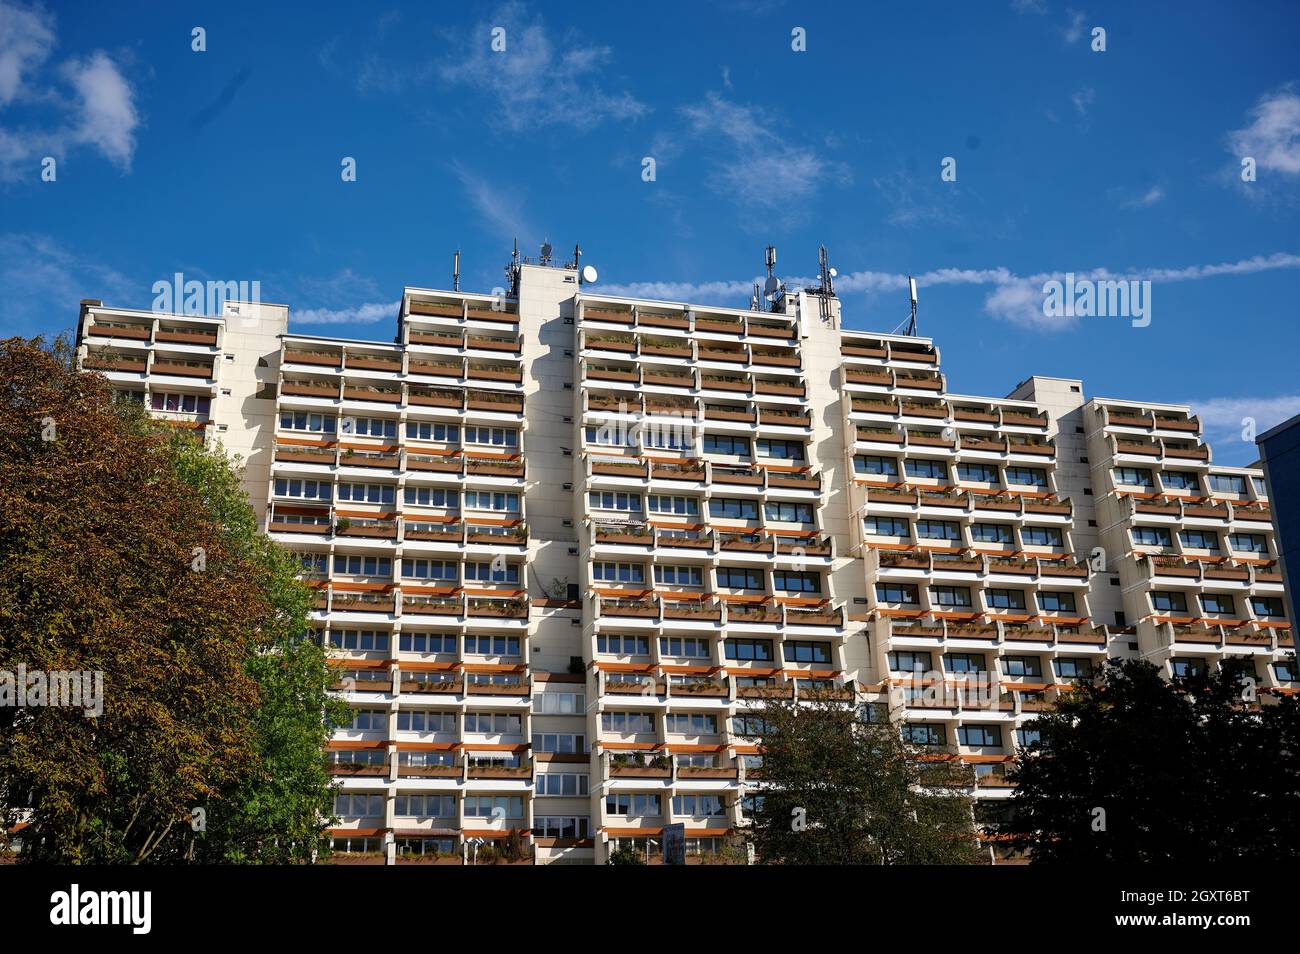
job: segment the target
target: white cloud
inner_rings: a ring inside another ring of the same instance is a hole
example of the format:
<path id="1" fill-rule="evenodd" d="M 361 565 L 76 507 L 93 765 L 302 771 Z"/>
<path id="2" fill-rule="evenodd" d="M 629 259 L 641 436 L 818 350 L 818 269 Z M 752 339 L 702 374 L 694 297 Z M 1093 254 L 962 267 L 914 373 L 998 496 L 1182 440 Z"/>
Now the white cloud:
<path id="1" fill-rule="evenodd" d="M 1294 82 L 1264 95 L 1249 113 L 1250 123 L 1244 128 L 1230 132 L 1228 136 L 1229 148 L 1237 160 L 1250 155 L 1256 160 L 1258 171 L 1275 172 L 1290 176 L 1300 175 L 1300 95 Z"/>
<path id="2" fill-rule="evenodd" d="M 29 10 L 4 2 L 0 2 L 0 107 L 3 107 L 18 97 L 23 88 L 25 76 L 41 65 L 48 57 L 55 43 L 53 18 L 38 8 Z"/>
<path id="3" fill-rule="evenodd" d="M 357 306 L 334 309 L 324 308 L 304 309 L 291 312 L 290 318 L 294 325 L 328 325 L 362 323 L 373 323 L 388 319 L 395 319 L 399 306 L 398 302 L 363 303 Z"/>
<path id="4" fill-rule="evenodd" d="M 1095 89 L 1089 87 L 1085 87 L 1075 92 L 1071 98 L 1074 106 L 1080 116 L 1086 116 L 1096 97 Z"/>
<path id="5" fill-rule="evenodd" d="M 1253 438 L 1246 440 L 1242 437 L 1248 421 L 1253 421 L 1253 434 L 1257 435 L 1300 413 L 1300 393 L 1270 397 L 1221 397 L 1194 399 L 1185 401 L 1202 420 L 1206 441 L 1214 447 L 1217 461 L 1251 463 L 1259 456 Z"/>
<path id="6" fill-rule="evenodd" d="M 1140 197 L 1134 198 L 1123 202 L 1122 207 L 1126 209 L 1143 208 L 1152 206 L 1162 201 L 1165 197 L 1165 193 L 1162 187 L 1157 185 L 1152 187 Z"/>
<path id="7" fill-rule="evenodd" d="M 697 137 L 720 137 L 726 144 L 726 155 L 718 160 L 710 185 L 716 191 L 731 198 L 743 207 L 766 212 L 789 211 L 790 205 L 810 198 L 824 182 L 844 183 L 850 180 L 849 170 L 841 163 L 825 160 L 808 148 L 789 144 L 773 130 L 777 121 L 758 107 L 733 102 L 711 92 L 702 103 L 682 107 L 681 112 Z"/>
<path id="8" fill-rule="evenodd" d="M 552 37 L 543 19 L 515 1 L 505 4 L 471 30 L 448 37 L 448 49 L 469 51 L 460 60 L 444 63 L 437 72 L 445 83 L 473 88 L 495 100 L 495 113 L 488 117 L 514 131 L 546 125 L 570 125 L 584 130 L 605 121 L 636 119 L 649 113 L 650 108 L 625 91 L 618 92 L 605 89 L 604 69 L 613 61 L 613 51 L 607 46 L 581 45 L 571 33 L 560 44 Z M 505 29 L 506 50 L 497 53 L 491 49 L 492 31 L 497 26 Z"/>
<path id="9" fill-rule="evenodd" d="M 0 0 L 0 111 L 32 101 L 40 103 L 44 112 L 39 126 L 16 125 L 12 116 L 0 128 L 0 180 L 36 179 L 40 172 L 39 159 L 49 155 L 61 160 L 77 147 L 90 146 L 123 170 L 129 171 L 136 147 L 136 131 L 140 122 L 133 89 L 113 60 L 104 51 L 95 51 L 83 58 L 73 58 L 61 64 L 56 72 L 62 88 L 49 79 L 40 83 L 39 71 L 56 43 L 52 18 L 37 9 L 28 9 Z"/>
<path id="10" fill-rule="evenodd" d="M 1029 13 L 1038 14 L 1043 14 L 1047 11 L 1045 0 L 1011 0 L 1012 9 L 1021 14 Z"/>
<path id="11" fill-rule="evenodd" d="M 467 195 L 480 217 L 497 238 L 518 238 L 526 245 L 536 244 L 537 233 L 524 219 L 522 213 L 523 197 L 514 192 L 505 190 L 470 171 L 457 162 L 453 162 L 451 168 L 465 189 Z"/>
<path id="12" fill-rule="evenodd" d="M 1073 10 L 1066 10 L 1069 18 L 1067 25 L 1062 30 L 1062 36 L 1067 44 L 1072 44 L 1076 42 L 1083 36 L 1086 19 L 1086 13 Z"/>
<path id="13" fill-rule="evenodd" d="M 0 284 L 5 290 L 4 320 L 0 325 L 0 335 L 54 333 L 65 328 L 74 328 L 77 320 L 77 304 L 82 298 L 115 299 L 147 308 L 150 295 L 149 283 L 134 282 L 110 267 L 87 260 L 48 236 L 29 233 L 0 233 Z"/>

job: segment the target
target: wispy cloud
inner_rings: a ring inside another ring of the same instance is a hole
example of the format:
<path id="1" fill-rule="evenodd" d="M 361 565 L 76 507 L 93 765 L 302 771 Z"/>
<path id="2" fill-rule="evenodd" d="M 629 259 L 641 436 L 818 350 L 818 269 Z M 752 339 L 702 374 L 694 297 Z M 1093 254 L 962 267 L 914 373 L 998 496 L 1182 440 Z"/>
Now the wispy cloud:
<path id="1" fill-rule="evenodd" d="M 333 309 L 329 308 L 313 308 L 291 311 L 290 320 L 293 325 L 329 325 L 374 323 L 384 320 L 391 319 L 395 321 L 399 306 L 399 302 L 380 302 Z"/>
<path id="2" fill-rule="evenodd" d="M 48 333 L 76 326 L 77 304 L 82 298 L 116 300 L 130 306 L 147 307 L 150 294 L 149 283 L 133 281 L 112 267 L 89 260 L 49 236 L 30 233 L 0 233 L 0 286 L 4 286 L 6 299 L 0 331 L 3 335 Z"/>
<path id="3" fill-rule="evenodd" d="M 452 162 L 451 169 L 464 188 L 469 200 L 494 237 L 499 239 L 520 238 L 525 244 L 534 245 L 539 233 L 523 218 L 524 197 L 515 191 L 490 182 L 457 162 Z"/>
<path id="4" fill-rule="evenodd" d="M 901 171 L 876 177 L 871 181 L 881 200 L 890 210 L 884 219 L 888 224 L 905 228 L 923 225 L 955 225 L 959 218 L 953 207 L 953 196 L 959 189 L 955 183 L 943 182 L 937 173 L 924 180 L 910 173 Z"/>
<path id="5" fill-rule="evenodd" d="M 1062 29 L 1062 37 L 1067 44 L 1073 44 L 1083 37 L 1086 20 L 1086 13 L 1067 8 L 1067 23 Z"/>
<path id="6" fill-rule="evenodd" d="M 1129 209 L 1146 208 L 1157 204 L 1162 201 L 1166 196 L 1164 189 L 1158 185 L 1152 187 L 1140 196 L 1121 202 L 1121 208 Z"/>
<path id="7" fill-rule="evenodd" d="M 1225 462 L 1250 463 L 1259 456 L 1252 437 L 1247 439 L 1248 434 L 1261 434 L 1270 428 L 1300 413 L 1300 394 L 1284 394 L 1270 397 L 1228 397 L 1194 398 L 1185 401 L 1202 420 L 1206 440 L 1214 447 L 1216 460 Z M 1252 430 L 1247 430 L 1248 424 L 1253 424 Z"/>
<path id="8" fill-rule="evenodd" d="M 1087 115 L 1096 98 L 1096 90 L 1090 87 L 1084 87 L 1075 92 L 1072 96 L 1071 99 L 1076 111 L 1081 117 Z"/>
<path id="9" fill-rule="evenodd" d="M 809 148 L 790 144 L 775 131 L 778 122 L 760 107 L 736 103 L 712 92 L 702 102 L 680 108 L 693 134 L 699 137 L 719 137 L 726 145 L 725 153 L 717 159 L 709 184 L 715 191 L 732 199 L 743 208 L 764 212 L 789 211 L 791 204 L 807 200 L 825 183 L 844 184 L 852 178 L 845 164 L 824 159 Z"/>
<path id="10" fill-rule="evenodd" d="M 1011 0 L 1011 6 L 1014 11 L 1021 14 L 1043 14 L 1047 12 L 1045 0 Z"/>
<path id="11" fill-rule="evenodd" d="M 29 8 L 0 0 L 0 110 L 9 110 L 28 102 L 39 102 L 43 110 L 39 125 L 15 125 L 11 115 L 0 129 L 0 179 L 11 181 L 26 177 L 35 181 L 40 171 L 38 161 L 46 155 L 61 160 L 77 147 L 90 146 L 125 172 L 130 169 L 136 146 L 135 133 L 140 121 L 133 90 L 115 62 L 101 50 L 82 57 L 74 57 L 60 64 L 52 77 L 41 78 L 41 71 L 56 42 L 53 18 L 38 7 Z"/>
<path id="12" fill-rule="evenodd" d="M 1228 134 L 1228 148 L 1236 159 L 1233 170 L 1234 176 L 1239 170 L 1239 161 L 1246 156 L 1254 157 L 1259 173 L 1278 173 L 1285 177 L 1300 177 L 1300 94 L 1295 83 L 1291 83 L 1263 95 L 1250 111 L 1248 125 Z"/>
<path id="13" fill-rule="evenodd" d="M 518 2 L 509 2 L 469 30 L 447 36 L 448 51 L 463 50 L 463 57 L 438 67 L 438 76 L 448 85 L 472 88 L 493 100 L 494 110 L 486 118 L 514 131 L 546 125 L 564 125 L 587 129 L 609 120 L 635 120 L 650 113 L 650 108 L 628 92 L 611 89 L 604 70 L 615 60 L 611 47 L 586 44 L 573 32 L 557 41 L 542 18 Z M 493 28 L 504 28 L 505 50 L 492 50 Z"/>

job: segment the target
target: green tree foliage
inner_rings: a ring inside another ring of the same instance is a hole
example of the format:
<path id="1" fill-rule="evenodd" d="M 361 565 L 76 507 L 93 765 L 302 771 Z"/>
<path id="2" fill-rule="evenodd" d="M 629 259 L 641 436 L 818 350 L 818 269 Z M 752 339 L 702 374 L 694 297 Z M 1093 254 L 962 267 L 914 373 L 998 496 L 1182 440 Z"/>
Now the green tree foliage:
<path id="1" fill-rule="evenodd" d="M 11 339 L 0 344 L 0 669 L 102 671 L 104 713 L 87 719 L 79 708 L 0 708 L 0 809 L 6 829 L 21 824 L 23 860 L 74 863 L 290 861 L 306 859 L 318 845 L 330 808 L 324 754 L 327 672 L 320 648 L 302 639 L 310 596 L 295 578 L 293 560 L 262 535 L 225 457 L 115 401 L 104 378 L 72 370 L 67 345 Z"/>
<path id="2" fill-rule="evenodd" d="M 968 864 L 978 860 L 971 800 L 965 792 L 974 783 L 967 769 L 951 759 L 938 759 L 904 743 L 895 724 L 864 722 L 852 704 L 831 698 L 805 699 L 799 701 L 771 700 L 757 714 L 762 721 L 762 800 L 754 816 L 752 835 L 757 857 L 761 862 L 795 864 Z"/>
<path id="3" fill-rule="evenodd" d="M 1205 863 L 1294 859 L 1300 855 L 1300 747 L 1300 704 L 1291 696 L 1259 706 L 1235 669 L 1168 682 L 1155 667 L 1141 660 L 1108 666 L 1095 683 L 1085 683 L 1028 726 L 1039 731 L 1042 738 L 1017 760 L 1013 774 L 1018 786 L 1000 831 L 1038 863 L 1065 862 Z"/>

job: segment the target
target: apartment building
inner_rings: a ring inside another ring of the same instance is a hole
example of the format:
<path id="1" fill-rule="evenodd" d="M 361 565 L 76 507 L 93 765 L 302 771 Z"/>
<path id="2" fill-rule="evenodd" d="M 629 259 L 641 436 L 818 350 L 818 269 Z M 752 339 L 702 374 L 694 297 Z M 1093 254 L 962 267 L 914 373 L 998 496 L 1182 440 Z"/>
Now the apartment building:
<path id="1" fill-rule="evenodd" d="M 830 692 L 895 722 L 913 743 L 973 765 L 981 811 L 993 818 L 1011 792 L 1004 768 L 1033 734 L 1024 723 L 1110 658 L 1146 657 L 1172 676 L 1220 664 L 1248 667 L 1263 692 L 1298 686 L 1268 504 L 1259 470 L 1216 466 L 1187 407 L 1085 398 L 1081 381 L 1031 376 L 1003 399 L 951 393 L 933 340 L 846 330 L 830 286 L 779 293 L 773 305 L 747 310 L 604 295 L 572 266 L 520 263 L 504 296 L 406 287 L 392 343 L 289 334 L 285 307 L 228 302 L 221 317 L 167 315 L 82 304 L 79 358 L 159 416 L 222 443 L 246 462 L 246 486 L 268 533 L 299 556 L 317 596 L 311 627 L 330 651 L 354 719 L 335 732 L 328 751 L 338 781 L 336 859 L 385 863 L 601 863 L 624 845 L 654 857 L 667 825 L 683 825 L 691 860 L 733 859 L 762 781 L 755 712 L 767 699 Z"/>

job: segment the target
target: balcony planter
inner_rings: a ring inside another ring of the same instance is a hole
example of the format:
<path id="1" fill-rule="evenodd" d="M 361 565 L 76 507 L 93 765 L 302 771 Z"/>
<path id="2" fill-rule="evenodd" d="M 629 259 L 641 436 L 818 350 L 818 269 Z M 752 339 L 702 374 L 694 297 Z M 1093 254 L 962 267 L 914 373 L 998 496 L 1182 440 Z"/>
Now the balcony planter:
<path id="1" fill-rule="evenodd" d="M 781 411 L 765 408 L 759 408 L 759 419 L 760 423 L 779 426 L 802 427 L 811 427 L 811 416 L 805 413 Z"/>
<path id="2" fill-rule="evenodd" d="M 696 620 L 715 622 L 721 622 L 721 608 L 719 604 L 713 603 L 699 603 L 686 601 L 676 602 L 665 601 L 663 608 L 663 619 Z"/>
<path id="3" fill-rule="evenodd" d="M 281 394 L 287 396 L 295 396 L 318 397 L 337 399 L 339 395 L 338 386 L 334 384 L 318 383 L 290 382 L 286 381 L 281 384 Z"/>
<path id="4" fill-rule="evenodd" d="M 632 324 L 633 316 L 631 310 L 611 309 L 602 309 L 583 306 L 582 320 L 599 321 L 623 324 Z"/>
<path id="5" fill-rule="evenodd" d="M 471 366 L 468 371 L 468 378 L 479 380 L 496 380 L 517 383 L 521 383 L 523 379 L 522 371 L 517 369 L 499 368 L 476 368 Z"/>
<path id="6" fill-rule="evenodd" d="M 456 408 L 461 408 L 464 403 L 464 396 L 457 392 L 443 392 L 421 391 L 412 388 L 408 394 L 408 404 L 419 406 L 432 406 Z"/>
<path id="7" fill-rule="evenodd" d="M 216 346 L 217 335 L 216 331 L 185 330 L 175 330 L 159 329 L 154 340 L 161 343 L 171 343 L 190 344 L 204 346 Z"/>
<path id="8" fill-rule="evenodd" d="M 449 334 L 418 330 L 411 330 L 409 337 L 409 343 L 422 345 L 460 349 L 465 342 L 460 334 Z"/>
<path id="9" fill-rule="evenodd" d="M 643 376 L 642 383 L 648 385 L 683 388 L 695 388 L 694 374 L 672 374 L 647 370 Z"/>
<path id="10" fill-rule="evenodd" d="M 439 303 L 416 301 L 410 301 L 408 314 L 413 315 L 461 318 L 463 313 L 463 303 Z"/>
<path id="11" fill-rule="evenodd" d="M 457 680 L 416 681 L 402 680 L 400 684 L 400 692 L 405 693 L 430 694 L 461 694 L 463 682 Z M 460 774 L 459 766 L 427 766 L 408 769 L 404 768 L 399 769 L 399 773 L 407 771 L 437 777 Z"/>
<path id="12" fill-rule="evenodd" d="M 401 373 L 402 369 L 402 362 L 400 358 L 366 357 L 349 355 L 346 360 L 345 367 L 349 369 L 374 370 Z"/>
<path id="13" fill-rule="evenodd" d="M 399 778 L 460 778 L 463 773 L 460 765 L 408 766 L 399 765 L 398 774 Z"/>
<path id="14" fill-rule="evenodd" d="M 601 598 L 599 606 L 601 616 L 644 618 L 657 618 L 659 611 L 658 604 L 652 601 L 629 601 Z"/>
<path id="15" fill-rule="evenodd" d="M 685 330 L 689 329 L 689 321 L 685 316 L 677 315 L 668 315 L 639 312 L 637 318 L 637 326 L 670 328 Z"/>
<path id="16" fill-rule="evenodd" d="M 744 327 L 741 321 L 737 320 L 706 318 L 696 317 L 695 322 L 695 331 L 700 332 L 705 332 L 741 335 L 744 331 Z"/>
<path id="17" fill-rule="evenodd" d="M 894 381 L 893 375 L 888 371 L 850 367 L 845 369 L 846 380 L 850 383 L 855 383 L 888 386 L 892 386 Z"/>
<path id="18" fill-rule="evenodd" d="M 484 394 L 476 394 L 467 397 L 467 407 L 471 410 L 479 410 L 494 411 L 502 413 L 523 413 L 523 395 L 511 395 L 491 396 Z"/>
<path id="19" fill-rule="evenodd" d="M 528 612 L 526 602 L 516 599 L 501 600 L 487 599 L 472 599 L 469 603 L 468 611 L 470 617 L 526 619 Z"/>
<path id="20" fill-rule="evenodd" d="M 459 363 L 429 362 L 412 359 L 409 365 L 409 374 L 436 377 L 441 377 L 458 379 L 462 377 L 464 372 L 463 366 Z"/>
<path id="21" fill-rule="evenodd" d="M 497 338 L 471 334 L 466 337 L 465 346 L 472 349 L 500 351 L 517 354 L 521 353 L 522 347 L 520 342 L 516 340 Z"/>
<path id="22" fill-rule="evenodd" d="M 424 599 L 417 597 L 403 597 L 402 607 L 403 614 L 426 615 L 439 615 L 458 616 L 462 615 L 464 607 L 460 600 L 452 599 Z"/>
<path id="23" fill-rule="evenodd" d="M 751 391 L 750 381 L 746 378 L 732 378 L 701 374 L 700 389 L 722 390 L 746 393 Z"/>
<path id="24" fill-rule="evenodd" d="M 729 623 L 777 624 L 783 621 L 783 615 L 779 607 L 764 605 L 728 604 L 727 611 L 727 619 Z"/>
<path id="25" fill-rule="evenodd" d="M 522 478 L 525 474 L 523 461 L 486 460 L 471 457 L 465 459 L 468 473 L 474 475 L 511 477 Z"/>
<path id="26" fill-rule="evenodd" d="M 151 326 L 131 326 L 111 325 L 95 322 L 89 328 L 87 334 L 92 336 L 144 341 L 150 340 Z"/>
<path id="27" fill-rule="evenodd" d="M 401 392 L 397 390 L 381 389 L 345 384 L 343 395 L 345 399 L 383 403 L 401 403 L 402 397 Z"/>
<path id="28" fill-rule="evenodd" d="M 756 365 L 795 368 L 801 367 L 799 355 L 780 352 L 753 351 L 751 355 L 751 362 Z"/>
<path id="29" fill-rule="evenodd" d="M 596 475 L 623 477 L 646 478 L 649 474 L 649 468 L 647 463 L 639 461 L 592 460 L 591 465 L 591 474 Z"/>

